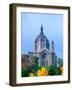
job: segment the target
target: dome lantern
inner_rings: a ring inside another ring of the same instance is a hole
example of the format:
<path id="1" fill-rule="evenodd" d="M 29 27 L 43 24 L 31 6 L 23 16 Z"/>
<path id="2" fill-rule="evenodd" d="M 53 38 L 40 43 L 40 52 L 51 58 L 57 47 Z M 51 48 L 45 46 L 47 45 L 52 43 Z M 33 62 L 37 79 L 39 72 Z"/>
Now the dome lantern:
<path id="1" fill-rule="evenodd" d="M 41 34 L 43 34 L 43 25 L 41 23 Z"/>

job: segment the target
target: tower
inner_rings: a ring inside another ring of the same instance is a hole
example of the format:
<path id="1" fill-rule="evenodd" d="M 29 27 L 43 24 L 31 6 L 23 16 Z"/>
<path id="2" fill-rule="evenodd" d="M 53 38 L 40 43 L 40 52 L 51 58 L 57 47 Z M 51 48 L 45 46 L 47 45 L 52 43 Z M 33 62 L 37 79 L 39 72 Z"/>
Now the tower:
<path id="1" fill-rule="evenodd" d="M 53 40 L 51 44 L 51 48 L 52 58 L 52 65 L 57 66 L 57 57 L 55 51 L 54 41 Z"/>

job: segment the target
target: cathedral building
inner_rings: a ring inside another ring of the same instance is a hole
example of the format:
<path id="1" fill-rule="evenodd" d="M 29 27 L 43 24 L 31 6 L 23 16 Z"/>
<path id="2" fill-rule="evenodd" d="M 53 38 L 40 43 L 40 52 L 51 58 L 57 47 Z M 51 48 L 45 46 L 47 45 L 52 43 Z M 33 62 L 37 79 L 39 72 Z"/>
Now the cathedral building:
<path id="1" fill-rule="evenodd" d="M 28 54 L 26 55 L 22 55 L 22 68 L 25 68 L 27 66 L 34 66 L 36 61 L 35 60 L 37 56 L 38 59 L 38 64 L 40 67 L 43 66 L 53 65 L 57 67 L 57 56 L 55 52 L 54 40 L 53 42 L 52 40 L 50 45 L 50 43 L 46 36 L 45 35 L 43 31 L 43 27 L 41 24 L 40 33 L 36 38 L 34 42 L 34 51 L 32 52 L 28 52 Z"/>
<path id="2" fill-rule="evenodd" d="M 47 66 L 51 64 L 57 66 L 57 57 L 55 51 L 54 45 L 54 41 L 51 42 L 51 46 L 49 42 L 49 41 L 45 35 L 44 36 L 43 27 L 41 24 L 40 33 L 35 40 L 35 49 L 34 53 L 38 58 L 39 56 L 39 66 Z"/>

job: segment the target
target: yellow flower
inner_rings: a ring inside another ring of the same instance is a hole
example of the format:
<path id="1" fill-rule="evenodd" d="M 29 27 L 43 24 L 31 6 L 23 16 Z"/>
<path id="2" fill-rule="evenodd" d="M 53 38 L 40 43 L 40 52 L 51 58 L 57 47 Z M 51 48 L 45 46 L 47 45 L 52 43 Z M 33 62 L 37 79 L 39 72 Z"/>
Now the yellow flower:
<path id="1" fill-rule="evenodd" d="M 47 69 L 43 67 L 43 68 L 40 69 L 42 70 L 38 70 L 37 75 L 40 76 L 47 76 L 48 74 L 48 73 Z"/>
<path id="2" fill-rule="evenodd" d="M 60 69 L 63 75 L 63 65 Z"/>
<path id="3" fill-rule="evenodd" d="M 41 67 L 41 71 L 46 72 L 47 70 L 47 69 L 43 67 L 42 69 Z"/>
<path id="4" fill-rule="evenodd" d="M 34 73 L 30 73 L 30 77 L 33 77 L 34 75 Z"/>
<path id="5" fill-rule="evenodd" d="M 38 70 L 37 73 L 38 76 L 40 76 L 40 70 Z"/>

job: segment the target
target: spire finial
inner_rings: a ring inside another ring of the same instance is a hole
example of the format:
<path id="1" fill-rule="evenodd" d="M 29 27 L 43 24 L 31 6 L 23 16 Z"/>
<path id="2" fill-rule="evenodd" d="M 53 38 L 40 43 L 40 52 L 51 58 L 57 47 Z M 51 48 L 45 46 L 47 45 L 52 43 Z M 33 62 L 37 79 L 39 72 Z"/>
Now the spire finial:
<path id="1" fill-rule="evenodd" d="M 43 33 L 43 25 L 41 23 L 41 33 Z"/>
<path id="2" fill-rule="evenodd" d="M 52 39 L 52 53 L 54 53 L 55 52 L 54 47 L 54 41 Z"/>

